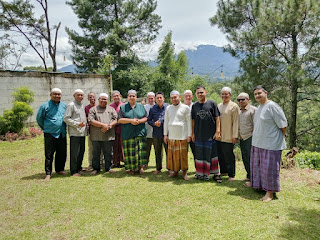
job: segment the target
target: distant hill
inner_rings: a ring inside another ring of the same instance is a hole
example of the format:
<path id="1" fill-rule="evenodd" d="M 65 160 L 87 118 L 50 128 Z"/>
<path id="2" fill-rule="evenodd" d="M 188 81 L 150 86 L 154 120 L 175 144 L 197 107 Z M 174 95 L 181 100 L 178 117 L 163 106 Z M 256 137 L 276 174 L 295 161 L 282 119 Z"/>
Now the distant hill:
<path id="1" fill-rule="evenodd" d="M 200 75 L 208 75 L 210 79 L 217 78 L 221 78 L 221 71 L 223 71 L 224 78 L 233 78 L 238 75 L 239 65 L 239 59 L 234 58 L 228 52 L 223 52 L 223 48 L 212 45 L 199 45 L 196 50 L 185 50 L 186 55 L 189 61 L 189 67 L 191 71 L 195 74 Z"/>
<path id="2" fill-rule="evenodd" d="M 211 80 L 215 81 L 219 81 L 228 79 L 232 79 L 238 74 L 239 66 L 239 60 L 233 57 L 227 52 L 223 52 L 223 48 L 212 45 L 200 45 L 194 50 L 185 50 L 186 55 L 189 61 L 189 71 L 196 75 L 207 75 Z M 69 65 L 58 70 L 62 72 L 67 72 L 76 73 L 76 67 L 73 65 Z M 149 64 L 151 66 L 155 66 L 158 64 L 154 61 L 150 61 Z M 225 77 L 221 78 L 221 70 L 224 76 Z"/>

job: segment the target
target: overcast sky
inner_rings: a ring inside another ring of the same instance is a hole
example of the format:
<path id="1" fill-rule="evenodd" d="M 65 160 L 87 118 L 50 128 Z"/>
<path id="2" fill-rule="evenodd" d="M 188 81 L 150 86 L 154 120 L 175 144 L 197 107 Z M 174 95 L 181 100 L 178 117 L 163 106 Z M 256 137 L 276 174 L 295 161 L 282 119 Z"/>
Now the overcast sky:
<path id="1" fill-rule="evenodd" d="M 223 34 L 215 27 L 210 27 L 209 18 L 213 16 L 217 9 L 217 4 L 218 0 L 158 0 L 158 5 L 156 13 L 160 15 L 162 19 L 162 27 L 156 40 L 151 46 L 147 46 L 144 50 L 140 52 L 140 56 L 146 59 L 153 59 L 156 57 L 158 49 L 168 31 L 172 30 L 173 34 L 173 39 L 177 52 L 183 49 L 191 49 L 200 44 L 210 44 L 220 46 L 227 44 L 227 41 Z M 49 16 L 51 25 L 57 24 L 61 20 L 61 26 L 58 37 L 58 49 L 57 58 L 58 68 L 72 64 L 72 61 L 70 57 L 71 49 L 70 45 L 68 43 L 68 36 L 64 30 L 65 27 L 73 29 L 80 33 L 82 32 L 77 23 L 78 21 L 70 6 L 66 5 L 64 0 L 49 0 Z M 41 65 L 40 59 L 30 50 L 22 56 L 22 63 L 24 66 L 37 65 Z M 64 54 L 66 57 L 66 61 L 64 61 Z M 36 2 L 34 6 L 38 6 Z"/>

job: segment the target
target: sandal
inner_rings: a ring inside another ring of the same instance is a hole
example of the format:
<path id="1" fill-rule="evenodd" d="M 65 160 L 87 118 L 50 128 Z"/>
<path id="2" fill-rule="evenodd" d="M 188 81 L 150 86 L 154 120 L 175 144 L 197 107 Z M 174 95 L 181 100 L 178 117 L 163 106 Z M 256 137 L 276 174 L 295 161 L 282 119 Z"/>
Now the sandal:
<path id="1" fill-rule="evenodd" d="M 217 182 L 218 183 L 222 183 L 222 179 L 220 175 L 214 175 L 213 178 L 213 180 Z"/>

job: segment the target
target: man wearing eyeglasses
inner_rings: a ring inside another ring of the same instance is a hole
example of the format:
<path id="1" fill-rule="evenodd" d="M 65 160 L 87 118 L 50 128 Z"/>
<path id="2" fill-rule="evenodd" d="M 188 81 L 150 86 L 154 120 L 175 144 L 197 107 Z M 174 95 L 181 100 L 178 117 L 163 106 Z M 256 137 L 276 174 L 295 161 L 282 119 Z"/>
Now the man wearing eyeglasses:
<path id="1" fill-rule="evenodd" d="M 249 103 L 250 101 L 249 96 L 248 94 L 243 92 L 238 95 L 237 100 L 240 107 L 239 120 L 239 135 L 242 158 L 247 174 L 247 177 L 242 181 L 250 181 L 250 155 L 252 139 L 252 135 L 254 126 L 254 116 L 257 108 L 253 106 Z"/>

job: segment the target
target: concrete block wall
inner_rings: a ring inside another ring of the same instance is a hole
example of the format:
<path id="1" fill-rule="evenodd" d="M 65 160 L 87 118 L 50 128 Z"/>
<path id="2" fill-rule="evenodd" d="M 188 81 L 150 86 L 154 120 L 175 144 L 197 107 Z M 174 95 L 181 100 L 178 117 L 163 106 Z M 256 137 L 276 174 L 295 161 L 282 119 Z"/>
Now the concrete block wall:
<path id="1" fill-rule="evenodd" d="M 0 115 L 2 115 L 5 109 L 11 109 L 13 99 L 12 94 L 16 88 L 26 86 L 35 93 L 35 100 L 31 105 L 34 110 L 33 116 L 28 119 L 28 123 L 34 123 L 36 120 L 36 114 L 41 104 L 50 99 L 50 90 L 55 87 L 62 89 L 62 100 L 67 104 L 75 98 L 72 97 L 74 90 L 79 88 L 83 90 L 86 95 L 90 92 L 95 92 L 97 95 L 102 92 L 106 92 L 110 95 L 107 82 L 107 77 L 103 75 L 80 74 L 58 73 L 36 72 L 3 71 L 0 71 Z M 85 96 L 84 105 L 88 104 L 87 96 Z"/>

